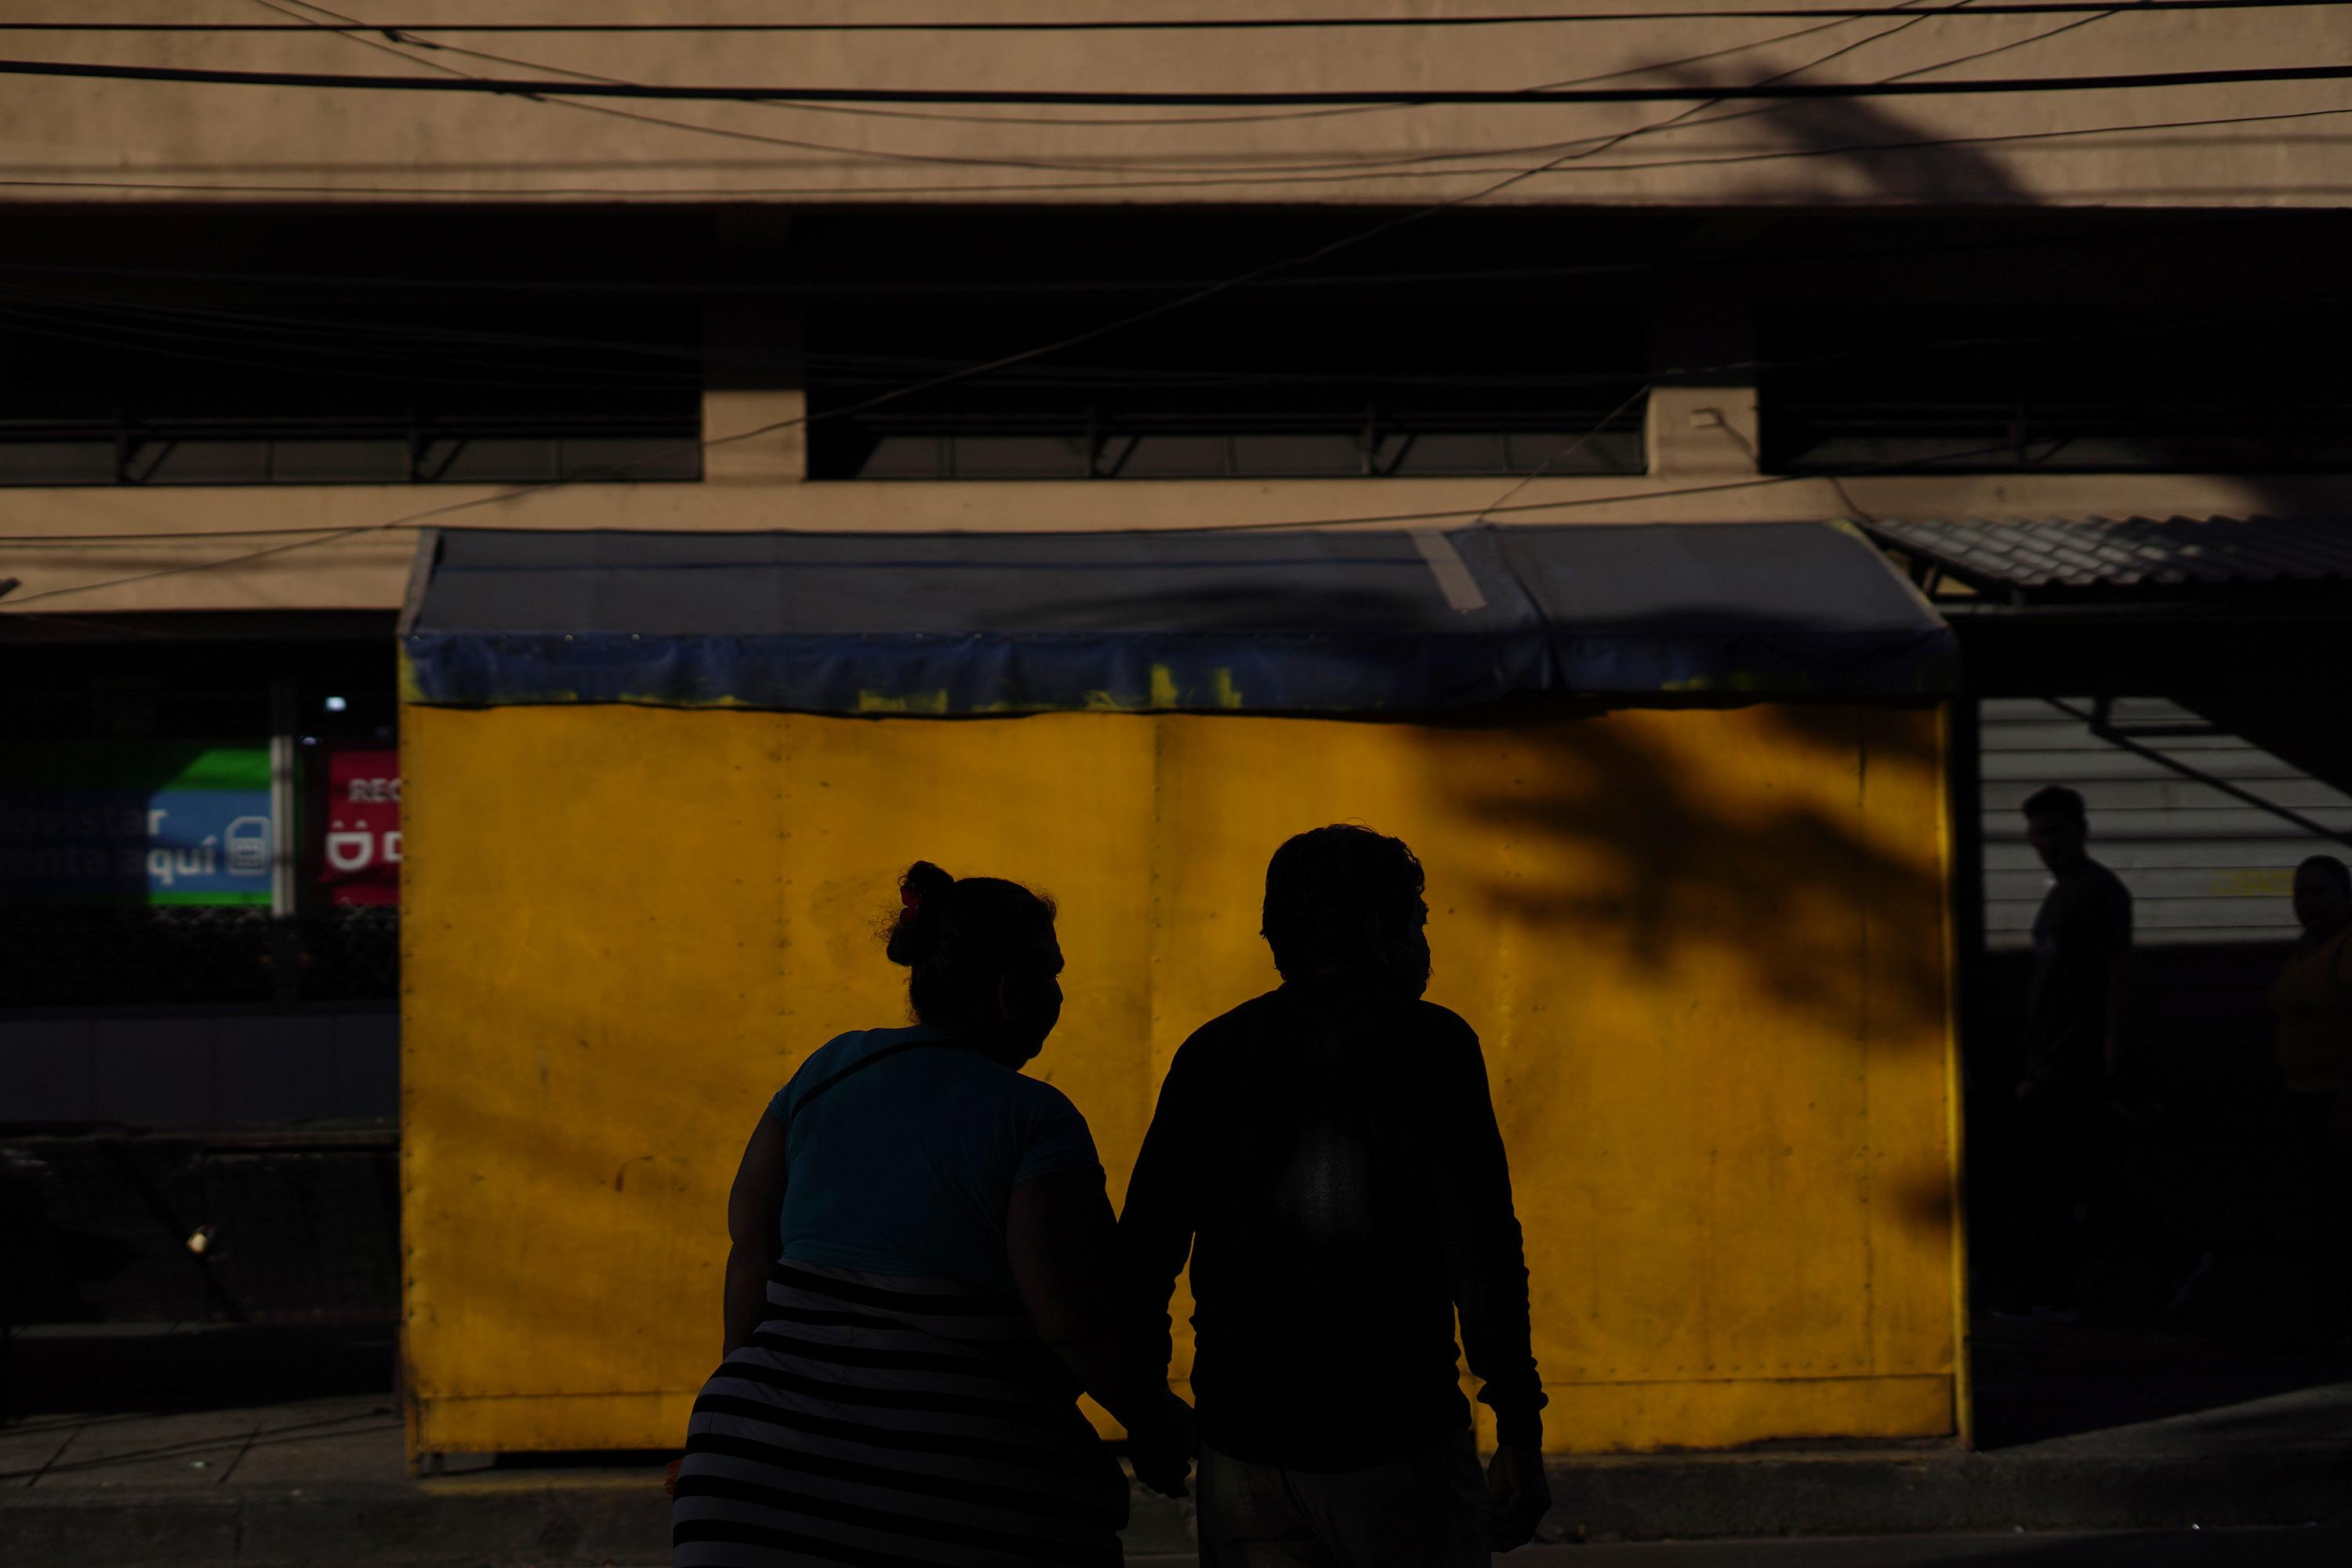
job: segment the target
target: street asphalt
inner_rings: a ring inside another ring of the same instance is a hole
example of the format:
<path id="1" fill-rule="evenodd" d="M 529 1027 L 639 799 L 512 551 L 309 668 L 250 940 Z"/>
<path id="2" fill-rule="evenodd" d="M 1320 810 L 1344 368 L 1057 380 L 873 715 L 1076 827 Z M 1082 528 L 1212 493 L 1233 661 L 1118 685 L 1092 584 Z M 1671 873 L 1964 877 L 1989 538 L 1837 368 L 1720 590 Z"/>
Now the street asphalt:
<path id="1" fill-rule="evenodd" d="M 1695 1568 L 1996 1563 L 2352 1563 L 2352 1382 L 2339 1358 L 2216 1358 L 2184 1342 L 2116 1346 L 2112 1336 L 2050 1333 L 1981 1357 L 1988 1370 L 2019 1385 L 1986 1401 L 2008 1421 L 2004 1441 L 1981 1448 L 1792 1447 L 1739 1453 L 1618 1456 L 1555 1461 L 1545 1543 L 1499 1559 L 1508 1568 L 1569 1563 Z M 357 1392 L 282 1404 L 25 1414 L 0 1425 L 0 1563 L 110 1568 L 180 1566 L 470 1568 L 492 1563 L 586 1568 L 661 1562 L 668 1531 L 659 1455 L 451 1456 L 446 1475 L 409 1479 L 396 1398 Z M 1191 1506 L 1139 1493 L 1127 1542 L 1136 1568 L 1190 1568 Z"/>

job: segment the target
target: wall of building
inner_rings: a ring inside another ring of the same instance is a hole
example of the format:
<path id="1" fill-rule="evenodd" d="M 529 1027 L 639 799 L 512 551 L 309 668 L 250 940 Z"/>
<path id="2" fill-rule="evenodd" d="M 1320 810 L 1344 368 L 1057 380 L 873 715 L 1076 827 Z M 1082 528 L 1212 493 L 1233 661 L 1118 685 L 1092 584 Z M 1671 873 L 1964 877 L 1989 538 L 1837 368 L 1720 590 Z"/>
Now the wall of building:
<path id="1" fill-rule="evenodd" d="M 1933 204 L 2333 205 L 2352 172 L 2343 83 L 2327 81 L 1780 103 L 1409 106 L 1331 110 L 846 106 L 631 101 L 16 78 L 0 106 L 12 176 L 0 200 L 613 202 L 1429 203 L 1461 196 L 1529 174 L 1489 201 L 1703 206 Z M 223 70 L 625 80 L 677 84 L 1242 91 L 1518 89 L 1565 82 L 1704 88 L 1804 72 L 1805 81 L 1927 80 L 2252 68 L 2343 59 L 2350 25 L 2334 8 L 2132 14 L 2101 16 L 1739 17 L 1405 30 L 604 35 L 249 33 L 11 35 L 19 58 Z M 647 7 L 605 0 L 407 6 L 396 21 L 646 21 Z M 951 7 L 956 19 L 1105 17 L 1097 0 L 1010 0 Z M 108 19 L 282 21 L 221 0 L 194 7 L 147 0 L 110 10 Z M 792 19 L 936 20 L 936 0 L 794 6 Z M 660 7 L 660 16 L 701 22 L 774 19 L 772 7 L 730 4 Z M 1244 0 L 1198 0 L 1188 16 L 1264 16 Z M 1282 15 L 1358 15 L 1353 0 L 1300 0 Z M 37 0 L 16 16 L 79 19 L 76 0 Z M 1418 14 L 1463 16 L 1490 8 L 1441 0 Z"/>
<path id="2" fill-rule="evenodd" d="M 201 224 L 168 215 L 79 210 L 37 214 L 0 237 L 0 277 L 18 310 L 36 313 L 66 298 L 151 331 L 194 332 L 208 309 L 315 311 L 344 324 L 393 326 L 520 302 L 536 291 L 579 299 L 579 332 L 646 331 L 700 365 L 701 479 L 683 482 L 0 485 L 0 569 L 23 580 L 0 614 L 396 608 L 415 554 L 415 527 L 889 531 L 1339 526 L 1355 518 L 1385 523 L 1708 521 L 1834 517 L 2328 514 L 2352 504 L 2352 472 L 2056 471 L 2022 460 L 2005 472 L 1781 473 L 1765 467 L 1771 366 L 1806 354 L 1805 323 L 1864 312 L 1968 310 L 1966 319 L 1896 323 L 1877 355 L 1953 338 L 2087 331 L 2080 358 L 2098 358 L 2100 311 L 2125 309 L 2162 332 L 2293 344 L 2309 333 L 2294 302 L 2327 292 L 2343 236 L 2323 217 L 2045 214 L 1997 220 L 1925 216 L 1470 214 L 1329 265 L 1366 275 L 1329 305 L 1320 290 L 1265 297 L 1360 311 L 1367 331 L 1413 337 L 1429 306 L 1508 288 L 1540 367 L 1625 374 L 1638 388 L 1645 472 L 1518 476 L 1150 479 L 810 479 L 808 416 L 839 408 L 846 394 L 802 359 L 803 335 L 820 328 L 856 353 L 861 325 L 891 326 L 923 301 L 974 322 L 1017 305 L 1025 314 L 985 342 L 1028 349 L 1057 331 L 1090 331 L 1180 297 L 1185 278 L 1218 279 L 1317 239 L 1368 232 L 1379 215 L 1140 212 L 1118 222 L 1084 213 L 799 215 L 781 211 L 614 216 L 610 255 L 595 252 L 597 224 L 582 214 L 287 215 L 250 207 Z M 1588 367 L 1584 324 L 1633 318 L 1636 358 Z M 156 276 L 120 279 L 202 242 L 236 282 L 175 261 Z M 213 326 L 209 337 L 169 340 L 185 353 L 256 358 Z M 2326 374 L 2300 391 L 2315 410 L 2336 395 Z M 1066 359 L 1118 361 L 1118 338 Z"/>
<path id="3" fill-rule="evenodd" d="M 1738 710 L 1543 710 L 1441 727 L 1224 716 L 1063 715 L 948 721 L 604 707 L 408 709 L 402 1152 L 409 1243 L 406 1346 L 414 1446 L 425 1451 L 660 1446 L 673 1442 L 714 1353 L 715 1320 L 677 1306 L 718 1297 L 725 1189 L 741 1139 L 779 1082 L 835 1033 L 904 1018 L 903 974 L 881 958 L 876 924 L 911 859 L 1032 880 L 1059 900 L 1067 999 L 1059 1030 L 1032 1070 L 1066 1089 L 1087 1117 L 1118 1195 L 1172 1053 L 1197 1025 L 1276 983 L 1255 927 L 1265 856 L 1290 832 L 1350 818 L 1403 835 L 1428 868 L 1435 999 L 1481 1031 L 1533 1270 L 1536 1348 L 1552 1398 L 1548 1443 L 1586 1452 L 1801 1436 L 1950 1437 L 1961 1422 L 1940 740 L 1932 711 L 1764 705 Z"/>

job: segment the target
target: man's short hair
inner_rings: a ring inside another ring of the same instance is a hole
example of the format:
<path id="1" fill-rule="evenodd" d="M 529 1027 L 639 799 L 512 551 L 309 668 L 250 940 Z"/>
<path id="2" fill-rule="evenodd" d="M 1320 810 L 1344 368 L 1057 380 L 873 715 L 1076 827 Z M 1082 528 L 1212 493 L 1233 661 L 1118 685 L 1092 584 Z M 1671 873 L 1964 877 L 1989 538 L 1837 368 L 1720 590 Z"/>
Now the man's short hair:
<path id="1" fill-rule="evenodd" d="M 2085 803 L 2080 793 L 2065 785 L 2051 784 L 2039 789 L 2027 798 L 2021 808 L 2023 816 L 2029 819 L 2039 817 L 2053 819 L 2078 827 L 2088 825 Z"/>
<path id="2" fill-rule="evenodd" d="M 1427 982 L 1427 948 L 1422 931 L 1425 879 L 1422 865 L 1403 841 L 1356 825 L 1333 825 L 1297 835 L 1278 847 L 1267 868 L 1261 930 L 1284 976 L 1301 977 L 1323 970 L 1379 970 L 1422 986 Z"/>
<path id="3" fill-rule="evenodd" d="M 2352 897 L 2352 868 L 2343 860 L 2332 855 L 2315 854 L 2304 858 L 2296 868 L 2297 875 L 2306 871 L 2318 873 L 2335 885 L 2345 897 Z"/>

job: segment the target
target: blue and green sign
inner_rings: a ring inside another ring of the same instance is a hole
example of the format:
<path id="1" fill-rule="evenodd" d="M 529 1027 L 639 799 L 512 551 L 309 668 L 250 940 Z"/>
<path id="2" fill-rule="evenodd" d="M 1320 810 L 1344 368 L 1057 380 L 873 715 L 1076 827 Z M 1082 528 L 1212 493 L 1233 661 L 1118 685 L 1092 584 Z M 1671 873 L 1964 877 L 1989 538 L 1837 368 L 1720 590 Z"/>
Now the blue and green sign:
<path id="1" fill-rule="evenodd" d="M 0 883 L 12 898 L 68 901 L 116 901 L 152 904 L 269 905 L 279 838 L 273 817 L 270 755 L 267 744 L 62 744 L 12 746 L 5 773 L 0 774 Z"/>

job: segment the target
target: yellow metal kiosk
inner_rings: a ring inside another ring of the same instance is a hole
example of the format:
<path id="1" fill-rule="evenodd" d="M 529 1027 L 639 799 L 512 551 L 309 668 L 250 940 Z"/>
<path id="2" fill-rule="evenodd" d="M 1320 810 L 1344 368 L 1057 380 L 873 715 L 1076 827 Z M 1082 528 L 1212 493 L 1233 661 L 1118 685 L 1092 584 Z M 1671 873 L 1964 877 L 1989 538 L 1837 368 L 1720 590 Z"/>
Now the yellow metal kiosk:
<path id="1" fill-rule="evenodd" d="M 903 983 L 875 935 L 910 859 L 1031 882 L 1060 901 L 1068 1005 L 1035 1071 L 1063 1087 L 1089 1119 L 1118 1195 L 1173 1049 L 1197 1024 L 1276 983 L 1256 925 L 1265 858 L 1291 832 L 1345 819 L 1402 836 L 1428 867 L 1436 999 L 1482 1032 L 1528 1246 L 1549 1446 L 1572 1452 L 1725 1447 L 1779 1437 L 1966 1438 L 1942 713 L 1950 635 L 1863 542 L 1826 524 L 1485 529 L 1426 534 L 854 536 L 460 533 L 432 545 L 403 628 L 406 836 L 402 1079 L 406 1384 L 411 1453 L 674 1447 L 718 1351 L 724 1195 L 740 1150 L 772 1089 L 836 1032 L 903 1021 Z"/>

